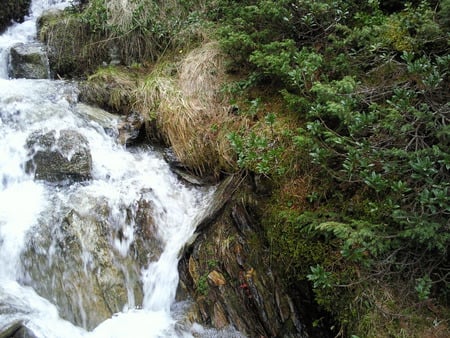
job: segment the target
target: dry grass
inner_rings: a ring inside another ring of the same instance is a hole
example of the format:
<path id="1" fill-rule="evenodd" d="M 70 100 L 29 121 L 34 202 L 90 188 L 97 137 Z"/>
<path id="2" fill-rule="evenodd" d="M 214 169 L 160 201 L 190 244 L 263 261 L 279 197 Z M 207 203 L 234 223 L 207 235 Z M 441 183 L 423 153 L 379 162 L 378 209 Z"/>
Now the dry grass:
<path id="1" fill-rule="evenodd" d="M 226 136 L 229 131 L 237 129 L 247 121 L 228 113 L 229 107 L 227 99 L 221 90 L 226 77 L 224 70 L 224 58 L 216 43 L 207 43 L 201 47 L 193 50 L 178 62 L 172 61 L 176 57 L 170 56 L 149 67 L 110 67 L 102 68 L 88 78 L 82 88 L 82 100 L 121 114 L 126 114 L 133 110 L 142 113 L 147 120 L 152 122 L 148 130 L 150 139 L 162 140 L 171 147 L 181 162 L 198 175 L 219 177 L 223 171 L 234 171 L 236 166 L 234 155 Z"/>
<path id="2" fill-rule="evenodd" d="M 112 0 L 106 2 L 108 35 L 105 41 L 120 52 L 120 56 L 123 63 L 128 65 L 137 60 L 151 60 L 156 62 L 159 57 L 170 50 L 191 48 L 193 45 L 201 43 L 207 39 L 203 26 L 190 21 L 187 25 L 186 20 L 192 11 L 204 11 L 206 1 L 201 0 L 196 3 L 195 8 L 174 0 L 170 0 L 158 2 L 150 0 L 133 1 L 129 0 Z"/>
<path id="3" fill-rule="evenodd" d="M 359 333 L 364 333 L 364 337 L 373 338 L 395 337 L 414 338 L 439 338 L 450 337 L 449 319 L 448 310 L 441 307 L 432 299 L 418 302 L 416 296 L 407 294 L 408 287 L 399 281 L 397 285 L 390 285 L 381 282 L 370 288 L 365 288 L 361 295 L 353 300 L 354 311 L 358 311 L 358 305 L 360 306 L 359 310 L 364 313 L 361 317 L 360 320 L 352 325 Z M 369 309 L 363 302 L 364 299 L 367 304 L 373 304 Z"/>
<path id="4" fill-rule="evenodd" d="M 227 99 L 220 94 L 221 87 L 225 79 L 224 66 L 224 59 L 216 43 L 209 43 L 192 51 L 177 65 L 169 63 L 159 63 L 145 80 L 141 82 L 135 92 L 136 102 L 136 109 L 155 119 L 160 131 L 166 142 L 172 146 L 173 150 L 180 160 L 197 174 L 202 176 L 207 175 L 219 176 L 222 171 L 231 170 L 234 165 L 233 155 L 225 135 L 228 127 L 234 123 L 232 118 L 228 113 Z"/>

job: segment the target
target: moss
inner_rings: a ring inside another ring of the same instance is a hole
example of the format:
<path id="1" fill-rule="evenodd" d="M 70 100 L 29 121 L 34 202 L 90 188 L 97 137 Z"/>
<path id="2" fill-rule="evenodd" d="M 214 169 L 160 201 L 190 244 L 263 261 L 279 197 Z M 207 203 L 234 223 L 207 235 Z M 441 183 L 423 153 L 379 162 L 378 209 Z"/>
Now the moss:
<path id="1" fill-rule="evenodd" d="M 132 110 L 136 99 L 134 95 L 134 91 L 137 85 L 141 70 L 137 68 L 132 70 L 126 67 L 112 66 L 98 68 L 96 72 L 88 77 L 86 81 L 81 82 L 80 89 L 80 99 L 84 102 L 98 106 L 109 111 L 121 114 L 129 114 Z"/>

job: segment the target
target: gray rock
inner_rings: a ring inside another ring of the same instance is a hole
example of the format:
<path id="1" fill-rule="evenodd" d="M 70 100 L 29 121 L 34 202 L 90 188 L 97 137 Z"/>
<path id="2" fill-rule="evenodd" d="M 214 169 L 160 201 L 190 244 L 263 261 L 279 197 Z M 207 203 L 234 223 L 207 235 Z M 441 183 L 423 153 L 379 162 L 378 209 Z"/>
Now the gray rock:
<path id="1" fill-rule="evenodd" d="M 92 164 L 92 160 L 87 140 L 84 136 L 77 132 L 72 130 L 61 130 L 59 133 L 52 131 L 46 133 L 39 131 L 32 133 L 27 140 L 26 145 L 30 154 L 30 160 L 26 162 L 25 167 L 28 173 L 34 173 L 35 179 L 44 180 L 51 182 L 82 181 L 87 180 L 91 178 Z"/>
<path id="2" fill-rule="evenodd" d="M 96 124 L 100 126 L 107 134 L 114 138 L 118 138 L 118 132 L 117 127 L 119 123 L 119 116 L 110 113 L 100 108 L 92 106 L 82 103 L 77 103 L 75 107 L 75 111 L 85 120 L 90 122 L 92 124 Z"/>
<path id="3" fill-rule="evenodd" d="M 11 47 L 10 52 L 10 59 L 9 76 L 13 78 L 42 79 L 49 79 L 49 67 L 47 55 L 44 46 L 39 43 L 34 43 L 26 44 L 20 43 Z"/>
<path id="4" fill-rule="evenodd" d="M 0 338 L 37 338 L 35 334 L 29 329 L 27 328 L 21 320 L 18 320 L 6 325 L 6 327 L 0 327 Z"/>
<path id="5" fill-rule="evenodd" d="M 147 199 L 147 192 L 142 192 L 142 198 L 138 203 L 113 210 L 106 200 L 90 196 L 72 196 L 69 203 L 74 207 L 64 212 L 63 216 L 47 215 L 45 222 L 41 220 L 39 231 L 29 234 L 28 245 L 21 258 L 24 270 L 23 283 L 31 286 L 42 296 L 53 301 L 57 305 L 61 317 L 75 324 L 90 330 L 125 307 L 132 308 L 142 306 L 143 296 L 141 272 L 150 262 L 158 259 L 161 251 L 160 241 L 155 237 L 152 202 Z M 133 236 L 128 232 L 132 226 Z M 121 249 L 128 246 L 128 250 Z"/>

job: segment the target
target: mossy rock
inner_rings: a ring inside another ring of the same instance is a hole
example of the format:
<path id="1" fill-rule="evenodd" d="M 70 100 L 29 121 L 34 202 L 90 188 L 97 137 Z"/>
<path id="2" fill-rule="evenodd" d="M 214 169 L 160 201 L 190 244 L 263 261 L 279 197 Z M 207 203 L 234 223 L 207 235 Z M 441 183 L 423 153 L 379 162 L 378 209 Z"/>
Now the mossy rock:
<path id="1" fill-rule="evenodd" d="M 53 77 L 80 77 L 91 72 L 101 64 L 109 61 L 107 42 L 98 42 L 106 39 L 105 38 L 91 32 L 88 25 L 76 16 L 68 11 L 56 10 L 50 10 L 42 14 L 37 23 L 38 31 L 38 39 L 47 45 L 50 68 Z"/>

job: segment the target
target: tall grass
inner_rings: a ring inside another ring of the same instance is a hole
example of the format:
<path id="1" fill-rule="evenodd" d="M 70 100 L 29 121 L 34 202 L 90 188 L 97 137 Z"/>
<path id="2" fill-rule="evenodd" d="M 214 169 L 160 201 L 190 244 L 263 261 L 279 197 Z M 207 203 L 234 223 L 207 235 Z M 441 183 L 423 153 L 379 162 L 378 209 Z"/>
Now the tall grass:
<path id="1" fill-rule="evenodd" d="M 150 117 L 154 118 L 166 142 L 170 144 L 178 158 L 195 173 L 202 176 L 211 174 L 218 177 L 222 171 L 230 170 L 234 163 L 231 150 L 225 136 L 227 127 L 234 123 L 231 116 L 227 113 L 227 100 L 219 93 L 225 77 L 224 68 L 224 58 L 216 43 L 208 43 L 193 50 L 178 64 L 162 63 L 158 64 L 151 73 L 138 87 L 135 92 L 136 102 L 136 108 Z"/>

